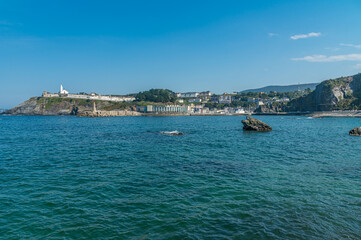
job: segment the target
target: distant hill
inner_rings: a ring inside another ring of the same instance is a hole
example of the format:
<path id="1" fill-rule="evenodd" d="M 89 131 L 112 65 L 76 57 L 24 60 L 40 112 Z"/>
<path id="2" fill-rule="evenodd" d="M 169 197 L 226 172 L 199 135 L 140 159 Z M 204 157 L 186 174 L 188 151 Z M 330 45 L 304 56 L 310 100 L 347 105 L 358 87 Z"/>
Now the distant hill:
<path id="1" fill-rule="evenodd" d="M 267 93 L 272 91 L 281 92 L 290 92 L 300 90 L 302 91 L 308 88 L 309 88 L 312 90 L 314 90 L 319 83 L 310 83 L 308 84 L 300 84 L 290 85 L 280 86 L 276 85 L 263 87 L 262 88 L 252 89 L 246 89 L 248 90 L 241 91 L 241 93 L 248 92 L 265 92 Z"/>

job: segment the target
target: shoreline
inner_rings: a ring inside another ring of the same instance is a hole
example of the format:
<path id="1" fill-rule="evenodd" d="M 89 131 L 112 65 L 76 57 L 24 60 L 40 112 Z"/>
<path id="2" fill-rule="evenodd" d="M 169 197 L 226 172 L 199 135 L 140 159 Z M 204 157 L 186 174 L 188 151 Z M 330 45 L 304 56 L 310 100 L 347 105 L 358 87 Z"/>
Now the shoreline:
<path id="1" fill-rule="evenodd" d="M 132 111 L 103 111 L 92 113 L 93 112 L 81 113 L 78 115 L 56 114 L 0 114 L 0 116 L 61 116 L 66 116 L 89 117 L 119 117 L 136 116 L 140 116 L 147 117 L 145 116 L 153 117 L 160 116 L 158 117 L 167 116 L 253 116 L 251 115 L 258 116 L 306 116 L 314 118 L 340 117 L 351 117 L 356 118 L 361 117 L 361 110 L 356 111 L 334 111 L 312 112 L 288 112 L 266 113 L 232 113 L 220 114 L 212 113 L 208 114 L 184 113 L 143 113 Z"/>

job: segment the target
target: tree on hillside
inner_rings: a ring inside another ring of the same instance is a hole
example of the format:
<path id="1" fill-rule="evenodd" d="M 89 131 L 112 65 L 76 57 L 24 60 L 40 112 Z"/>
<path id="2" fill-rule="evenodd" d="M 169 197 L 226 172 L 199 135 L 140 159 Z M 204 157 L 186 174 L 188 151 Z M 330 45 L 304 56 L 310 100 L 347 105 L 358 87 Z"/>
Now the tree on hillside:
<path id="1" fill-rule="evenodd" d="M 173 104 L 176 100 L 176 96 L 175 93 L 170 90 L 166 89 L 151 89 L 148 91 L 139 92 L 136 96 L 135 95 L 136 101 L 141 101 L 158 102 L 165 103 L 169 102 L 173 102 Z"/>

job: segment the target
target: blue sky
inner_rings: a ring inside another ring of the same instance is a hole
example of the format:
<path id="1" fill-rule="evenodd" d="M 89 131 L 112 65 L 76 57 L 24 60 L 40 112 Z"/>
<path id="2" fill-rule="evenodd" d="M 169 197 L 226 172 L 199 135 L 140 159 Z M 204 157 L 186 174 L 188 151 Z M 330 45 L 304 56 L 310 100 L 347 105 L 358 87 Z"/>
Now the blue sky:
<path id="1" fill-rule="evenodd" d="M 36 1 L 0 0 L 0 108 L 10 108 L 33 96 L 41 95 L 43 90 L 57 92 L 61 83 L 69 92 L 96 92 L 100 94 L 122 94 L 138 92 L 152 88 L 167 88 L 177 92 L 209 90 L 218 93 L 229 92 L 275 84 L 283 85 L 301 83 L 319 82 L 326 79 L 355 74 L 361 71 L 361 1 L 357 0 L 298 1 L 292 0 L 264 0 L 180 1 L 134 0 L 130 1 L 52 0 Z"/>

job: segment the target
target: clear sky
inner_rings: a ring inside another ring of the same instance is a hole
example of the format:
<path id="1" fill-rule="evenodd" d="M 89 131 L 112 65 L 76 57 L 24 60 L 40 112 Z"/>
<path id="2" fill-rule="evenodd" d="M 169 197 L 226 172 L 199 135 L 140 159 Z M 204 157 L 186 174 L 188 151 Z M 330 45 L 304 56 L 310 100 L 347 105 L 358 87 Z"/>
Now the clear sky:
<path id="1" fill-rule="evenodd" d="M 97 1 L 85 0 L 30 0 L 26 1 L 12 0 L 0 0 L 0 108 L 10 108 L 33 96 L 40 96 L 43 90 L 58 92 L 60 83 L 71 92 L 96 92 L 100 94 L 122 94 L 138 92 L 152 88 L 167 88 L 177 92 L 210 90 L 217 93 L 230 92 L 276 84 L 280 85 L 317 82 L 331 78 L 355 74 L 361 71 L 361 0 L 355 0 L 233 0 L 180 0 L 176 1 L 140 0 L 118 1 L 102 0 Z"/>

